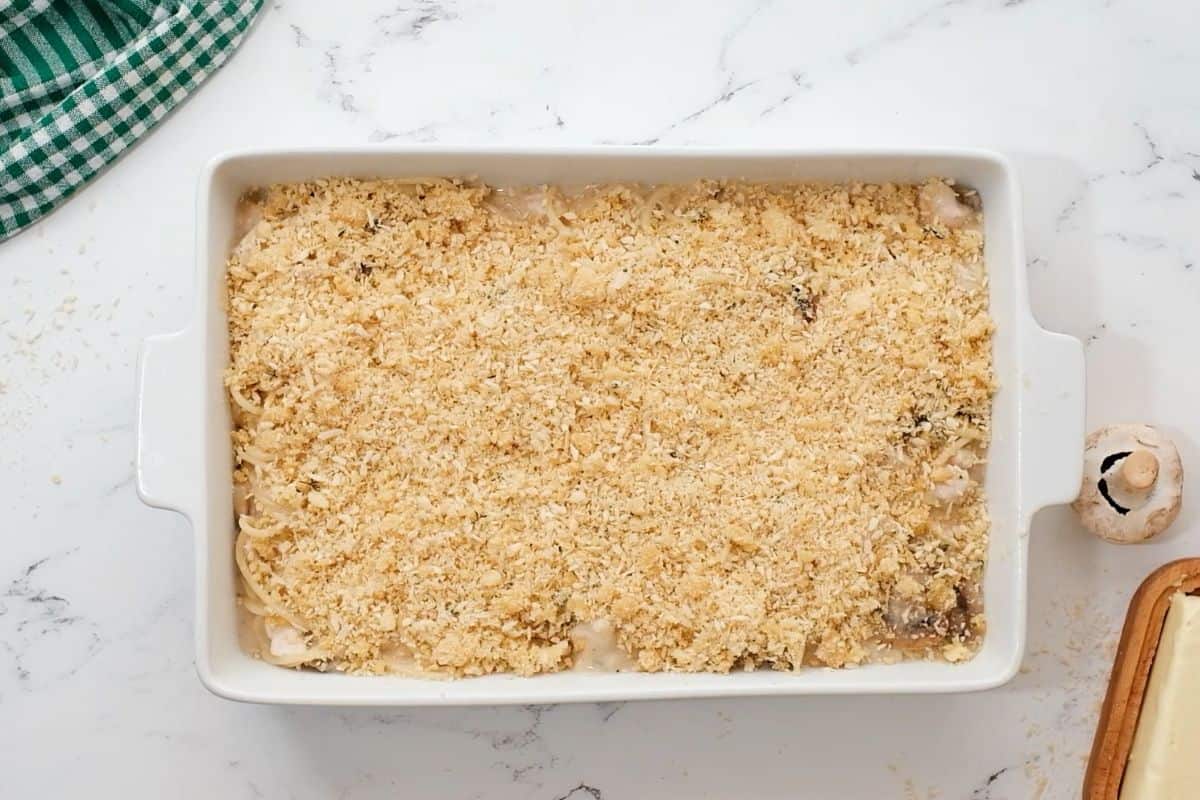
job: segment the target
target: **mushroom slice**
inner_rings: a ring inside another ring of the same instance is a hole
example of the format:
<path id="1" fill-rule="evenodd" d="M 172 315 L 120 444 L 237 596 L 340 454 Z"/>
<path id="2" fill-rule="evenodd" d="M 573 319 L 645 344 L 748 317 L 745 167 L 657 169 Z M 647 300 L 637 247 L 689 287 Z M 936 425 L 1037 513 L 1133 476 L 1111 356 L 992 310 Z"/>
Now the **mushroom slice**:
<path id="1" fill-rule="evenodd" d="M 1166 529 L 1178 517 L 1182 499 L 1183 471 L 1179 454 L 1173 443 L 1153 427 L 1141 424 L 1124 424 L 1100 428 L 1087 438 L 1084 460 L 1084 477 L 1081 493 L 1072 506 L 1090 531 L 1107 540 L 1120 543 L 1135 543 L 1151 538 Z"/>
<path id="2" fill-rule="evenodd" d="M 939 505 L 949 505 L 961 499 L 972 485 L 972 481 L 967 470 L 953 464 L 946 464 L 935 469 L 932 475 L 934 482 L 932 493 L 932 500 Z"/>
<path id="3" fill-rule="evenodd" d="M 945 644 L 950 641 L 961 641 L 971 639 L 973 635 L 971 620 L 973 603 L 966 588 L 960 585 L 953 588 L 953 597 L 947 598 L 954 604 L 945 608 L 935 608 L 924 595 L 923 586 L 920 596 L 912 596 L 911 590 L 907 595 L 900 589 L 892 593 L 883 612 L 883 619 L 894 638 L 895 643 L 906 646 L 933 646 Z"/>

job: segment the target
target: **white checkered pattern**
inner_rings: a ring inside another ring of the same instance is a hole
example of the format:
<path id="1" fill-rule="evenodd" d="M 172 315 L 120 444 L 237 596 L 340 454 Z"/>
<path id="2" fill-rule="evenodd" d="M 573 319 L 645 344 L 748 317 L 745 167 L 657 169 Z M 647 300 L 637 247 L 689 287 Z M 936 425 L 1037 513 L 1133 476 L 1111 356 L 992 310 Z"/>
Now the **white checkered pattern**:
<path id="1" fill-rule="evenodd" d="M 150 25 L 126 47 L 65 74 L 28 86 L 16 76 L 0 75 L 0 242 L 45 215 L 122 154 L 223 63 L 237 47 L 264 0 L 164 0 L 153 11 Z M 0 41 L 50 7 L 48 0 L 0 0 Z M 60 52 L 39 53 L 46 64 L 64 64 Z M 26 38 L 31 41 L 43 39 L 31 31 Z"/>

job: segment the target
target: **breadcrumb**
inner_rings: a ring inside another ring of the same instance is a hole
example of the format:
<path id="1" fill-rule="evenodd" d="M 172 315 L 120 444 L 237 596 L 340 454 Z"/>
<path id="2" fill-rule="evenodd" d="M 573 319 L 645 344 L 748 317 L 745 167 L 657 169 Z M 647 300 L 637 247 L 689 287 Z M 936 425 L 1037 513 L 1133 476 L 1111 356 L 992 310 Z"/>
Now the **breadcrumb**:
<path id="1" fill-rule="evenodd" d="M 393 670 L 398 651 L 421 672 L 460 676 L 509 671 L 524 675 L 570 668 L 580 657 L 581 625 L 594 625 L 640 670 L 714 671 L 854 664 L 905 657 L 968 659 L 985 630 L 979 595 L 989 530 L 977 466 L 988 442 L 993 381 L 979 211 L 958 205 L 976 224 L 936 224 L 916 185 L 770 185 L 706 181 L 683 186 L 505 190 L 465 182 L 330 179 L 274 187 L 247 198 L 246 232 L 227 263 L 230 363 L 225 376 L 234 415 L 235 487 L 247 608 L 301 634 L 309 665 L 369 674 Z M 298 641 L 279 634 L 292 657 Z"/>

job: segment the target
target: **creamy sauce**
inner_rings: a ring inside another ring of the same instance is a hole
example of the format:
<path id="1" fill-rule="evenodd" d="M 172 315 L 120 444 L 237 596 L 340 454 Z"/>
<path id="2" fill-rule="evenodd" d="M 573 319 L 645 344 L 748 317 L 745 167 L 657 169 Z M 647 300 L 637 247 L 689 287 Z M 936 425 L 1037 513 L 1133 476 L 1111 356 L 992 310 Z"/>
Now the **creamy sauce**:
<path id="1" fill-rule="evenodd" d="M 268 642 L 269 651 L 272 656 L 281 660 L 290 660 L 300 658 L 306 655 L 307 649 L 303 634 L 286 622 L 280 624 L 268 619 L 263 623 Z"/>
<path id="2" fill-rule="evenodd" d="M 520 219 L 533 215 L 545 215 L 546 211 L 544 203 L 545 191 L 540 189 L 523 187 L 514 189 L 496 187 L 487 200 L 488 205 L 500 215 L 510 219 Z"/>
<path id="3" fill-rule="evenodd" d="M 637 664 L 618 644 L 615 630 L 609 620 L 599 619 L 591 622 L 577 624 L 571 630 L 570 636 L 574 655 L 573 669 L 577 671 L 597 671 L 616 672 L 637 671 Z"/>
<path id="4" fill-rule="evenodd" d="M 389 674 L 411 677 L 438 678 L 439 676 L 420 669 L 410 648 L 398 642 L 380 652 L 380 658 L 384 663 L 386 670 Z"/>
<path id="5" fill-rule="evenodd" d="M 242 196 L 236 204 L 234 222 L 234 233 L 235 241 L 240 241 L 263 218 L 263 196 L 261 192 L 254 192 Z"/>
<path id="6" fill-rule="evenodd" d="M 941 224 L 949 228 L 958 228 L 963 227 L 978 228 L 977 213 L 951 185 L 938 181 L 925 183 L 921 188 L 918 199 L 921 216 L 929 222 Z"/>

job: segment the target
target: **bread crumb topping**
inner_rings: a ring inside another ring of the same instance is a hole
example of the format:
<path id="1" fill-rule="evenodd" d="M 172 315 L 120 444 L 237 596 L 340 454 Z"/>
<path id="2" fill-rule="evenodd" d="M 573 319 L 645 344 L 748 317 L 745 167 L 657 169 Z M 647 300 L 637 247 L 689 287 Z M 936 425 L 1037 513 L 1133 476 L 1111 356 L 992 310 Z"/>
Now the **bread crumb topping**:
<path id="1" fill-rule="evenodd" d="M 969 658 L 984 632 L 979 593 L 989 530 L 979 472 L 989 435 L 993 382 L 979 203 L 940 180 L 917 185 L 755 184 L 715 181 L 676 186 L 605 185 L 568 193 L 557 188 L 508 190 L 454 180 L 328 180 L 276 186 L 248 198 L 247 231 L 227 263 L 230 363 L 225 377 L 234 417 L 235 484 L 244 603 L 274 634 L 263 658 L 361 673 L 386 673 L 399 654 L 422 672 L 461 676 L 507 671 L 525 675 L 571 668 L 587 642 L 610 640 L 637 669 L 693 671 L 850 665 L 902 657 Z"/>

